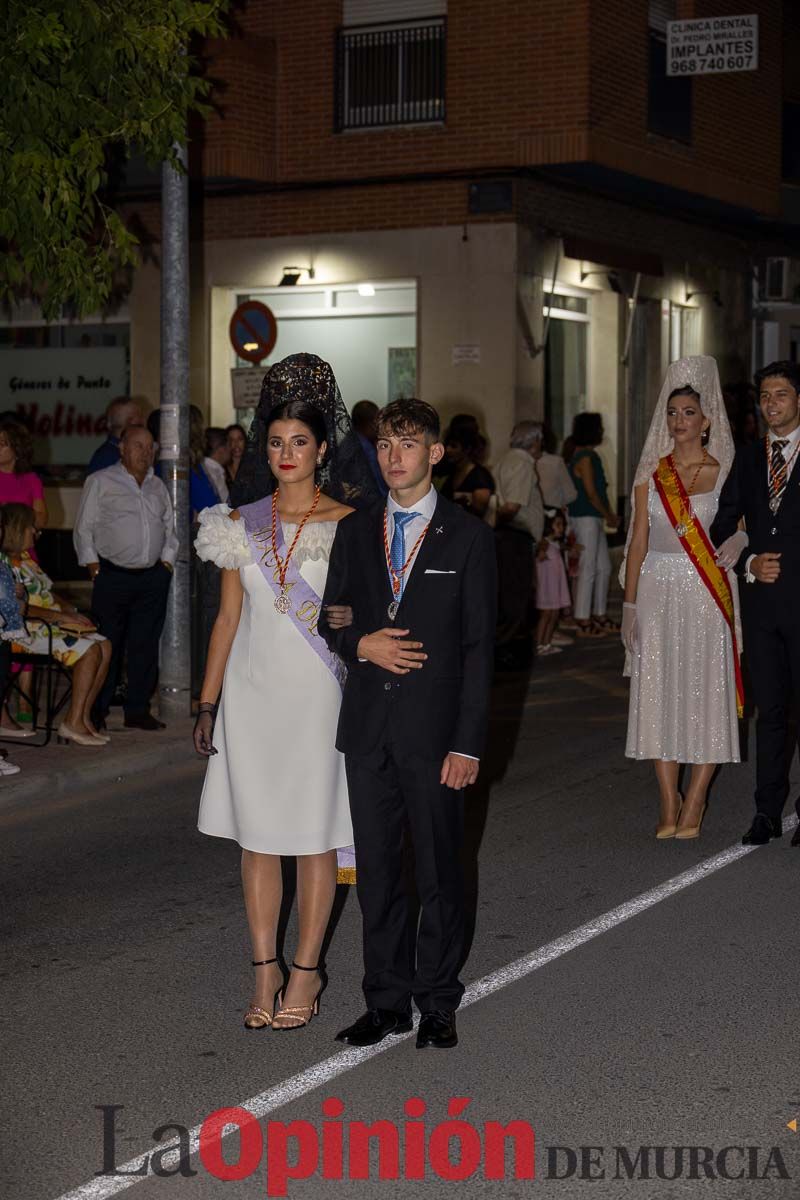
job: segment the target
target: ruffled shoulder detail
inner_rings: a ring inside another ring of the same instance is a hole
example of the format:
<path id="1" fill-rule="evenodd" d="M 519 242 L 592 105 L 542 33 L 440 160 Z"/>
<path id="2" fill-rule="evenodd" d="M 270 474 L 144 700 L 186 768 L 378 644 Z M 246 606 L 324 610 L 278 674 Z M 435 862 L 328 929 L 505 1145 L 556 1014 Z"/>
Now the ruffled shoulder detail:
<path id="1" fill-rule="evenodd" d="M 229 569 L 238 569 L 252 563 L 252 556 L 242 520 L 235 521 L 230 519 L 229 514 L 233 511 L 227 504 L 218 504 L 202 510 L 199 515 L 199 528 L 194 544 L 198 557 L 204 561 L 211 561 L 220 568 Z"/>

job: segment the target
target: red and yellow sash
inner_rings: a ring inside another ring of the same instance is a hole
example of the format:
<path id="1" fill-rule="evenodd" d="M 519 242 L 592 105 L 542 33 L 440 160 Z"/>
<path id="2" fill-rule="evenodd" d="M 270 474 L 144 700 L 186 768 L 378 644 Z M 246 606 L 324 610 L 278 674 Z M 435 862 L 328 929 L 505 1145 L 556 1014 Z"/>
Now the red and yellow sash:
<path id="1" fill-rule="evenodd" d="M 702 525 L 693 513 L 690 500 L 675 468 L 673 459 L 670 455 L 661 459 L 653 476 L 655 486 L 669 520 L 677 532 L 679 525 L 687 530 L 683 536 L 678 535 L 682 546 L 714 600 L 728 625 L 732 639 L 736 689 L 737 711 L 739 718 L 743 715 L 743 688 L 736 636 L 733 599 L 729 582 L 726 574 L 715 561 L 715 551 Z"/>

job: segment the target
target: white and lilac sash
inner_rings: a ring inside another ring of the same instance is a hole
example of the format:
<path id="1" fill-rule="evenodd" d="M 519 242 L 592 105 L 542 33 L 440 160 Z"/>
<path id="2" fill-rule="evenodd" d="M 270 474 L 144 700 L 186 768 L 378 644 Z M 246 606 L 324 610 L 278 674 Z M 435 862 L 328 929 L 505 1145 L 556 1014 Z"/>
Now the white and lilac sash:
<path id="1" fill-rule="evenodd" d="M 280 572 L 272 545 L 272 497 L 268 496 L 258 501 L 240 507 L 239 512 L 254 560 L 267 584 L 278 598 L 284 589 L 290 606 L 286 616 L 334 677 L 343 690 L 347 672 L 343 662 L 329 648 L 317 629 L 322 599 L 302 576 L 295 562 L 290 560 L 285 574 L 283 589 L 280 582 Z M 285 560 L 287 551 L 280 517 L 276 512 L 276 549 L 281 560 Z"/>

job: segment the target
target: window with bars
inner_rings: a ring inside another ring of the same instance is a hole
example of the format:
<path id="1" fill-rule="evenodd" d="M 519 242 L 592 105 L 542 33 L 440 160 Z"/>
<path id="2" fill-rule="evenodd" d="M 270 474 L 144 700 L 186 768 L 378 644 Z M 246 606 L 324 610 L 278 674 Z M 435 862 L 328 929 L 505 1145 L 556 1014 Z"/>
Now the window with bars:
<path id="1" fill-rule="evenodd" d="M 692 135 L 692 82 L 690 78 L 679 76 L 667 76 L 667 48 L 666 44 L 667 22 L 676 18 L 676 0 L 648 0 L 648 131 L 655 134 L 681 142 L 690 143 Z"/>
<path id="2" fill-rule="evenodd" d="M 336 130 L 445 121 L 446 18 L 437 18 L 361 28 L 343 29 L 337 32 L 336 53 Z"/>

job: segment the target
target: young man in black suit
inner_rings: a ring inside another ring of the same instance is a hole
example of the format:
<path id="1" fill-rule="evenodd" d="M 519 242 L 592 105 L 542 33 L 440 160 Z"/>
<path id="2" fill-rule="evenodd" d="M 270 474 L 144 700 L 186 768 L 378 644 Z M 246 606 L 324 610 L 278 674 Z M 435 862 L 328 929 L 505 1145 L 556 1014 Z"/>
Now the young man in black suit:
<path id="1" fill-rule="evenodd" d="M 739 448 L 731 471 L 722 488 L 717 515 L 710 529 L 712 542 L 721 548 L 717 558 L 724 565 L 734 565 L 740 578 L 744 644 L 757 710 L 757 759 L 756 816 L 742 840 L 744 844 L 764 844 L 782 835 L 782 811 L 789 792 L 789 771 L 795 738 L 788 738 L 800 696 L 800 623 L 797 618 L 800 588 L 800 367 L 791 361 L 771 363 L 756 374 L 761 410 L 768 427 L 767 437 Z M 747 533 L 736 531 L 740 518 L 744 518 Z M 800 826 L 790 844 L 800 847 Z"/>
<path id="2" fill-rule="evenodd" d="M 338 1034 L 338 1040 L 360 1046 L 374 1044 L 390 1034 L 410 1031 L 412 996 L 421 1014 L 416 1047 L 450 1048 L 457 1043 L 455 1012 L 464 990 L 457 976 L 463 941 L 463 896 L 460 857 L 463 829 L 463 789 L 477 779 L 487 724 L 496 612 L 496 574 L 493 539 L 490 528 L 434 491 L 431 471 L 443 456 L 438 416 L 431 406 L 415 399 L 390 403 L 378 416 L 378 463 L 391 491 L 385 506 L 351 515 L 339 524 L 331 556 L 323 605 L 350 605 L 353 625 L 334 631 L 322 617 L 319 631 L 349 666 L 336 745 L 345 755 L 356 851 L 357 889 L 363 916 L 366 1014 Z M 408 909 L 402 876 L 402 840 L 405 820 L 410 825 L 421 911 L 414 964 L 408 942 Z"/>

